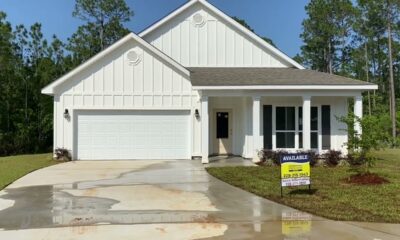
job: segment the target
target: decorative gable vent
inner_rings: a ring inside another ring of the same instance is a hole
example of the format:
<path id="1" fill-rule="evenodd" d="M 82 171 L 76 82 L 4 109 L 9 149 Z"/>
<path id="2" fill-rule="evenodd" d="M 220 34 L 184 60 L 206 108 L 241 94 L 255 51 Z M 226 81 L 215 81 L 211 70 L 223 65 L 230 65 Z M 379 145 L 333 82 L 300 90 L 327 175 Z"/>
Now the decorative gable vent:
<path id="1" fill-rule="evenodd" d="M 130 50 L 127 54 L 126 57 L 128 61 L 131 65 L 136 65 L 140 63 L 141 61 L 141 57 L 139 53 L 136 53 L 138 52 L 134 50 Z"/>
<path id="2" fill-rule="evenodd" d="M 205 20 L 204 16 L 200 13 L 195 13 L 197 14 L 193 15 L 193 22 L 195 26 L 200 27 L 204 26 L 205 22 Z"/>

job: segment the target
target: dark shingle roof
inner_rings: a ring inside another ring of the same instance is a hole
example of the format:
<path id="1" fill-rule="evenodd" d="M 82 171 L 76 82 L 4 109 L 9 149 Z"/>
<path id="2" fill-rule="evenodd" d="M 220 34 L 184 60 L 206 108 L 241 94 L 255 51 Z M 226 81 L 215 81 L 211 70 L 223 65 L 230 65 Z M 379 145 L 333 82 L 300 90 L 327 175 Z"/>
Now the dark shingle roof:
<path id="1" fill-rule="evenodd" d="M 373 85 L 371 83 L 335 75 L 309 70 L 305 70 L 290 68 L 211 68 L 195 67 L 193 68 L 188 68 L 191 73 L 191 81 L 193 86 L 233 86 L 282 85 L 352 85 L 356 86 L 365 85 Z"/>

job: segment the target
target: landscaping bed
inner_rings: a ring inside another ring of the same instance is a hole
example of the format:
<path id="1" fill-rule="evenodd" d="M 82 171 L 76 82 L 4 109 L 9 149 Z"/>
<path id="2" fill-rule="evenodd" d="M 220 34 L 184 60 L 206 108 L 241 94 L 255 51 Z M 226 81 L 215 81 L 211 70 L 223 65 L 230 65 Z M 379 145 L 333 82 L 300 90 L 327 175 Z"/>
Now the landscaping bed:
<path id="1" fill-rule="evenodd" d="M 33 171 L 49 166 L 59 163 L 58 161 L 53 160 L 51 152 L 50 154 L 21 155 L 15 156 L 4 157 L 0 157 L 0 190 L 4 188 L 16 180 L 20 178 Z"/>
<path id="2" fill-rule="evenodd" d="M 370 172 L 384 180 L 383 184 L 369 184 L 367 185 L 350 182 L 346 182 L 350 177 L 359 174 L 352 168 L 347 166 L 329 167 L 315 167 L 311 169 L 312 194 L 309 194 L 307 186 L 290 188 L 284 188 L 284 198 L 280 197 L 280 168 L 276 166 L 244 167 L 219 167 L 206 168 L 209 173 L 223 181 L 265 198 L 320 216 L 335 220 L 352 221 L 360 221 L 381 222 L 400 223 L 400 150 L 385 150 L 371 153 L 378 159 L 375 166 Z M 367 176 L 367 180 L 376 179 L 375 177 Z"/>

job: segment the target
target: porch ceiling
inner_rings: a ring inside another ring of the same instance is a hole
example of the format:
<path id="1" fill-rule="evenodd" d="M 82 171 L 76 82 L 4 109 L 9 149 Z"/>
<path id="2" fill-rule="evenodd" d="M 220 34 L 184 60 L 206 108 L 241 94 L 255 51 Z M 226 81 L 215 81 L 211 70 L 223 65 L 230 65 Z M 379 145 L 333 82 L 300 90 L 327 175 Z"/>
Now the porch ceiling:
<path id="1" fill-rule="evenodd" d="M 376 85 L 370 83 L 336 75 L 319 72 L 311 70 L 305 70 L 290 68 L 220 68 L 197 67 L 195 68 L 188 68 L 191 73 L 191 82 L 193 86 L 206 86 L 210 87 L 217 86 L 276 86 L 280 85 L 289 86 L 310 86 L 314 85 L 325 86 L 353 86 L 357 87 L 364 86 L 372 87 Z"/>

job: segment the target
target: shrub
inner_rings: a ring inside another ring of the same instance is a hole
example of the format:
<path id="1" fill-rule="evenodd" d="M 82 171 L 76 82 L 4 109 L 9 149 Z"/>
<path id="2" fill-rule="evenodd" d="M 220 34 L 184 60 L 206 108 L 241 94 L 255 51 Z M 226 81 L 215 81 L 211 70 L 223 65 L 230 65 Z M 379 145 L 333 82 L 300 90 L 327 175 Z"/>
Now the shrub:
<path id="1" fill-rule="evenodd" d="M 324 158 L 327 165 L 330 166 L 337 166 L 339 163 L 341 159 L 342 153 L 341 151 L 334 150 L 330 150 L 322 156 L 324 157 Z"/>
<path id="2" fill-rule="evenodd" d="M 361 119 L 357 117 L 353 113 L 349 112 L 348 116 L 339 118 L 339 120 L 347 125 L 347 129 L 344 130 L 348 132 L 348 140 L 347 144 L 349 153 L 348 156 L 348 160 L 351 166 L 363 166 L 357 169 L 365 172 L 363 173 L 368 173 L 370 169 L 375 163 L 376 159 L 370 155 L 371 150 L 378 150 L 382 148 L 389 142 L 394 142 L 394 139 L 391 139 L 389 132 L 390 127 L 383 125 L 384 119 L 380 116 L 365 116 Z M 354 129 L 355 124 L 359 124 L 364 131 L 362 133 L 358 132 Z"/>
<path id="3" fill-rule="evenodd" d="M 63 148 L 56 148 L 55 151 L 55 157 L 57 160 L 64 161 L 71 161 L 72 159 L 70 152 L 67 149 Z"/>
<path id="4" fill-rule="evenodd" d="M 338 164 L 337 166 L 342 167 L 349 167 L 350 165 L 349 161 L 346 159 L 341 159 Z"/>
<path id="5" fill-rule="evenodd" d="M 274 165 L 280 166 L 280 162 L 281 156 L 285 154 L 289 154 L 289 152 L 284 150 L 272 151 L 274 150 L 271 150 L 265 149 L 261 151 L 261 158 L 264 163 L 266 160 L 270 160 L 272 161 Z"/>
<path id="6" fill-rule="evenodd" d="M 261 161 L 261 162 L 265 162 L 267 160 L 272 159 L 272 157 L 274 153 L 274 151 L 266 149 L 264 149 L 260 151 L 259 150 L 258 154 Z"/>
<path id="7" fill-rule="evenodd" d="M 359 152 L 352 152 L 354 153 L 349 153 L 347 157 L 348 159 L 349 164 L 352 166 L 360 166 L 364 164 L 365 160 L 365 153 Z"/>
<path id="8" fill-rule="evenodd" d="M 381 123 L 385 121 L 379 116 L 365 116 L 361 119 L 355 116 L 351 111 L 348 115 L 349 116 L 338 118 L 339 120 L 347 125 L 347 129 L 343 129 L 348 133 L 348 140 L 347 145 L 349 152 L 360 151 L 368 152 L 371 150 L 378 150 L 386 146 L 389 142 L 393 142 L 389 134 L 390 127 L 384 126 Z M 355 124 L 359 124 L 364 131 L 361 134 L 354 129 Z"/>
<path id="9" fill-rule="evenodd" d="M 289 154 L 289 152 L 284 150 L 277 150 L 279 151 L 274 151 L 274 153 L 271 159 L 274 163 L 276 165 L 280 166 L 281 164 L 281 157 L 284 155 Z"/>
<path id="10" fill-rule="evenodd" d="M 311 166 L 315 166 L 320 158 L 320 155 L 316 152 L 312 150 L 307 150 L 309 151 L 299 151 L 296 153 L 303 154 L 307 154 L 309 156 L 310 164 Z"/>
<path id="11" fill-rule="evenodd" d="M 358 167 L 358 170 L 361 170 L 362 173 L 369 173 L 371 168 L 374 166 L 377 160 L 377 158 L 372 156 L 369 154 L 365 152 L 354 152 L 350 154 L 348 154 L 348 161 L 350 165 L 354 167 Z"/>

